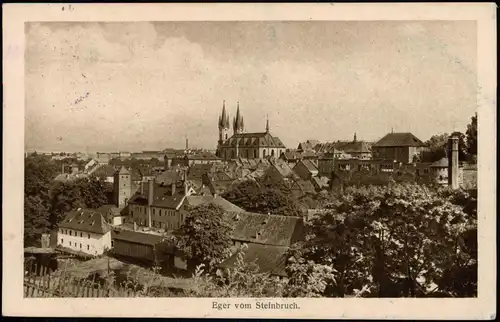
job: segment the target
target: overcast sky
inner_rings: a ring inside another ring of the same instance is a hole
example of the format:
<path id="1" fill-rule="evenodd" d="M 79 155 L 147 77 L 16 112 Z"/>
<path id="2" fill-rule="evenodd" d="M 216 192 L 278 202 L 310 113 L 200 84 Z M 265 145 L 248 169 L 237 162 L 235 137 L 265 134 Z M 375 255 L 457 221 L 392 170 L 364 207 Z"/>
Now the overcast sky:
<path id="1" fill-rule="evenodd" d="M 191 147 L 216 148 L 218 136 L 217 123 L 224 99 L 232 120 L 239 100 L 247 132 L 265 131 L 265 115 L 269 115 L 271 133 L 281 139 L 287 147 L 295 148 L 299 142 L 308 139 L 327 141 L 351 139 L 355 131 L 359 140 L 377 140 L 394 128 L 394 132 L 411 132 L 424 141 L 432 135 L 456 130 L 464 131 L 476 109 L 476 22 L 307 22 L 207 22 L 115 23 L 31 23 L 26 25 L 26 148 L 47 151 L 135 151 L 183 147 L 187 135 Z"/>

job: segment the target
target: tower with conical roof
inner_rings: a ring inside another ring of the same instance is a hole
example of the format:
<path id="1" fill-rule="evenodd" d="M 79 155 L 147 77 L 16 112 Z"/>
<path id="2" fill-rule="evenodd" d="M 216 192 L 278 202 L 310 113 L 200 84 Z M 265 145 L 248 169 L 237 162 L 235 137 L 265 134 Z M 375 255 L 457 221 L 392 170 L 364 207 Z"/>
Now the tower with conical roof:
<path id="1" fill-rule="evenodd" d="M 237 110 L 236 115 L 233 119 L 233 133 L 236 134 L 244 132 L 244 122 L 243 118 L 240 113 L 239 102 L 237 104 Z"/>
<path id="2" fill-rule="evenodd" d="M 227 131 L 228 131 L 230 127 L 229 120 L 229 115 L 226 111 L 225 105 L 225 101 L 223 101 L 223 104 L 222 113 L 219 117 L 218 121 L 219 137 L 219 142 L 217 143 L 222 144 L 227 138 Z"/>
<path id="3" fill-rule="evenodd" d="M 122 165 L 121 169 L 115 172 L 114 177 L 113 183 L 114 187 L 113 192 L 114 202 L 117 207 L 125 207 L 132 194 L 131 173 Z"/>

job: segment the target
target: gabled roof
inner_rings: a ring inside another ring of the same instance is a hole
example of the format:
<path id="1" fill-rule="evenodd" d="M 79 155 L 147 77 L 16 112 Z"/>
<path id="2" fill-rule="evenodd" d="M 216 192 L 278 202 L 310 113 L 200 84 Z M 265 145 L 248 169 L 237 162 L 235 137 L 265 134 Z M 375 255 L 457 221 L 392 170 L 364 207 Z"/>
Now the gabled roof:
<path id="1" fill-rule="evenodd" d="M 161 184 L 162 183 L 166 185 L 170 185 L 171 184 L 179 181 L 183 179 L 183 176 L 181 172 L 174 170 L 167 170 L 163 172 L 156 176 L 155 180 L 156 182 Z"/>
<path id="2" fill-rule="evenodd" d="M 411 133 L 389 133 L 373 145 L 375 147 L 401 147 L 405 146 L 414 147 L 421 147 L 426 145 L 423 142 Z"/>
<path id="3" fill-rule="evenodd" d="M 288 177 L 293 174 L 293 172 L 288 163 L 281 161 L 282 162 L 277 161 L 272 163 L 270 168 L 268 169 L 273 169 L 273 168 L 279 172 L 284 178 Z"/>
<path id="4" fill-rule="evenodd" d="M 227 212 L 224 215 L 226 221 L 233 226 L 232 239 L 244 242 L 270 245 L 281 246 L 288 246 L 304 236 L 301 236 L 303 223 L 302 218 L 298 217 L 260 214 L 247 212 Z"/>
<path id="5" fill-rule="evenodd" d="M 157 207 L 173 209 L 177 209 L 182 203 L 185 197 L 183 184 L 176 184 L 175 191 L 174 195 L 172 196 L 172 185 L 165 185 L 154 183 L 153 207 Z M 139 190 L 129 199 L 129 204 L 146 205 L 148 204 L 149 184 L 145 183 L 143 188 L 145 193 L 141 194 Z"/>
<path id="6" fill-rule="evenodd" d="M 223 198 L 219 196 L 187 196 L 184 205 L 194 206 L 198 206 L 204 204 L 213 204 L 219 206 L 226 211 L 235 212 L 244 212 L 243 209 L 235 205 Z"/>
<path id="7" fill-rule="evenodd" d="M 123 166 L 122 166 L 118 173 L 120 175 L 130 175 L 130 172 Z"/>
<path id="8" fill-rule="evenodd" d="M 108 232 L 111 228 L 109 224 L 108 225 L 106 221 L 102 214 L 94 209 L 82 209 L 75 211 L 69 212 L 63 221 L 59 223 L 58 227 L 76 230 L 84 232 L 89 232 L 99 234 L 104 234 Z"/>
<path id="9" fill-rule="evenodd" d="M 300 160 L 294 168 L 301 165 L 305 167 L 309 172 L 313 173 L 318 171 L 318 169 L 312 161 L 305 159 L 307 160 Z"/>

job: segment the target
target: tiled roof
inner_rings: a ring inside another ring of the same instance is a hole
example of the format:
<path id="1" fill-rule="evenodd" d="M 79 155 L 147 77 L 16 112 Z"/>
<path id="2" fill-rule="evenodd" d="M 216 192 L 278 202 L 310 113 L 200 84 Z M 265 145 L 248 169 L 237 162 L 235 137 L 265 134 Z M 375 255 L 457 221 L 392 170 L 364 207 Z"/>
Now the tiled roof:
<path id="1" fill-rule="evenodd" d="M 226 221 L 234 227 L 232 235 L 232 239 L 244 242 L 281 246 L 288 246 L 302 238 L 302 218 L 298 217 L 275 215 L 258 214 L 247 212 L 228 212 L 224 215 Z"/>
<path id="2" fill-rule="evenodd" d="M 214 164 L 195 164 L 189 168 L 189 177 L 192 178 L 200 178 L 206 173 L 210 173 L 214 170 L 215 166 Z"/>
<path id="3" fill-rule="evenodd" d="M 300 159 L 299 164 L 301 164 L 310 172 L 317 172 L 318 170 L 318 169 L 312 161 L 308 160 L 301 160 Z"/>
<path id="4" fill-rule="evenodd" d="M 166 185 L 169 185 L 175 182 L 182 180 L 183 176 L 181 172 L 174 170 L 168 170 L 163 172 L 156 176 L 155 180 L 156 182 L 161 184 L 162 183 Z"/>
<path id="5" fill-rule="evenodd" d="M 94 209 L 80 209 L 82 210 L 73 211 L 68 214 L 63 221 L 59 223 L 58 227 L 63 228 L 72 229 L 85 232 L 89 232 L 99 234 L 104 234 L 110 230 L 110 226 L 106 222 L 106 221 L 101 212 L 99 212 Z"/>
<path id="6" fill-rule="evenodd" d="M 222 144 L 223 147 L 235 147 L 237 144 L 241 147 L 272 147 L 285 148 L 284 144 L 281 141 L 278 137 L 274 137 L 268 132 L 262 132 L 260 133 L 239 133 L 235 134 Z"/>
<path id="7" fill-rule="evenodd" d="M 411 133 L 389 133 L 373 145 L 375 147 L 400 147 L 404 146 L 417 147 L 425 146 L 423 142 Z"/>
<path id="8" fill-rule="evenodd" d="M 182 184 L 177 184 L 175 190 L 174 196 L 171 195 L 172 189 L 171 185 L 165 185 L 154 183 L 154 187 L 153 206 L 157 207 L 173 209 L 177 209 L 181 204 L 185 196 L 184 193 L 184 188 Z M 144 183 L 144 192 L 142 195 L 139 190 L 131 197 L 129 202 L 130 204 L 147 205 L 148 203 L 148 198 L 149 184 Z"/>
<path id="9" fill-rule="evenodd" d="M 134 243 L 146 245 L 155 245 L 161 242 L 164 238 L 164 236 L 147 233 L 138 232 L 134 231 L 126 230 L 120 230 L 116 229 L 112 231 L 112 239 L 116 240 L 120 240 Z"/>
<path id="10" fill-rule="evenodd" d="M 235 212 L 244 212 L 243 209 L 235 205 L 223 198 L 219 196 L 187 196 L 184 205 L 194 206 L 198 206 L 204 204 L 213 204 L 219 206 L 226 211 Z"/>
<path id="11" fill-rule="evenodd" d="M 93 172 L 92 175 L 96 177 L 102 178 L 113 177 L 116 171 L 115 167 L 105 164 L 107 165 L 102 165 Z"/>
<path id="12" fill-rule="evenodd" d="M 281 161 L 282 162 L 277 161 L 272 163 L 271 167 L 277 170 L 283 177 L 287 177 L 291 175 L 292 175 L 293 172 L 288 163 Z"/>
<path id="13" fill-rule="evenodd" d="M 243 260 L 247 263 L 254 263 L 258 265 L 260 273 L 270 273 L 274 275 L 286 276 L 286 254 L 289 248 L 285 246 L 276 246 L 248 243 L 246 249 L 238 251 L 229 258 L 220 264 L 220 268 L 232 268 L 235 266 L 237 258 L 239 252 L 243 251 L 244 255 Z"/>
<path id="14" fill-rule="evenodd" d="M 300 179 L 295 179 L 297 180 L 292 180 L 288 182 L 290 189 L 296 191 L 300 191 L 304 193 L 310 192 L 314 192 L 315 190 L 314 185 L 310 182 L 312 181 L 308 181 Z"/>

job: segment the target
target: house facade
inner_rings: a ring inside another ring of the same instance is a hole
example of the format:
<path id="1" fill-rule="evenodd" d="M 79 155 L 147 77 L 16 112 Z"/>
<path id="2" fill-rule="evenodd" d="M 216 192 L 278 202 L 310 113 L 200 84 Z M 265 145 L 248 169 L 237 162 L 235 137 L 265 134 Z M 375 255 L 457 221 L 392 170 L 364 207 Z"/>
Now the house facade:
<path id="1" fill-rule="evenodd" d="M 76 211 L 70 212 L 58 226 L 57 235 L 57 245 L 71 250 L 77 252 L 81 252 L 95 256 L 103 254 L 108 249 L 112 248 L 111 231 L 111 227 L 106 221 L 102 214 L 93 210 L 87 209 L 80 209 Z"/>
<path id="2" fill-rule="evenodd" d="M 419 157 L 425 146 L 423 142 L 411 133 L 389 133 L 375 143 L 372 147 L 374 158 L 396 160 L 397 162 L 408 163 L 413 163 L 415 159 Z"/>

